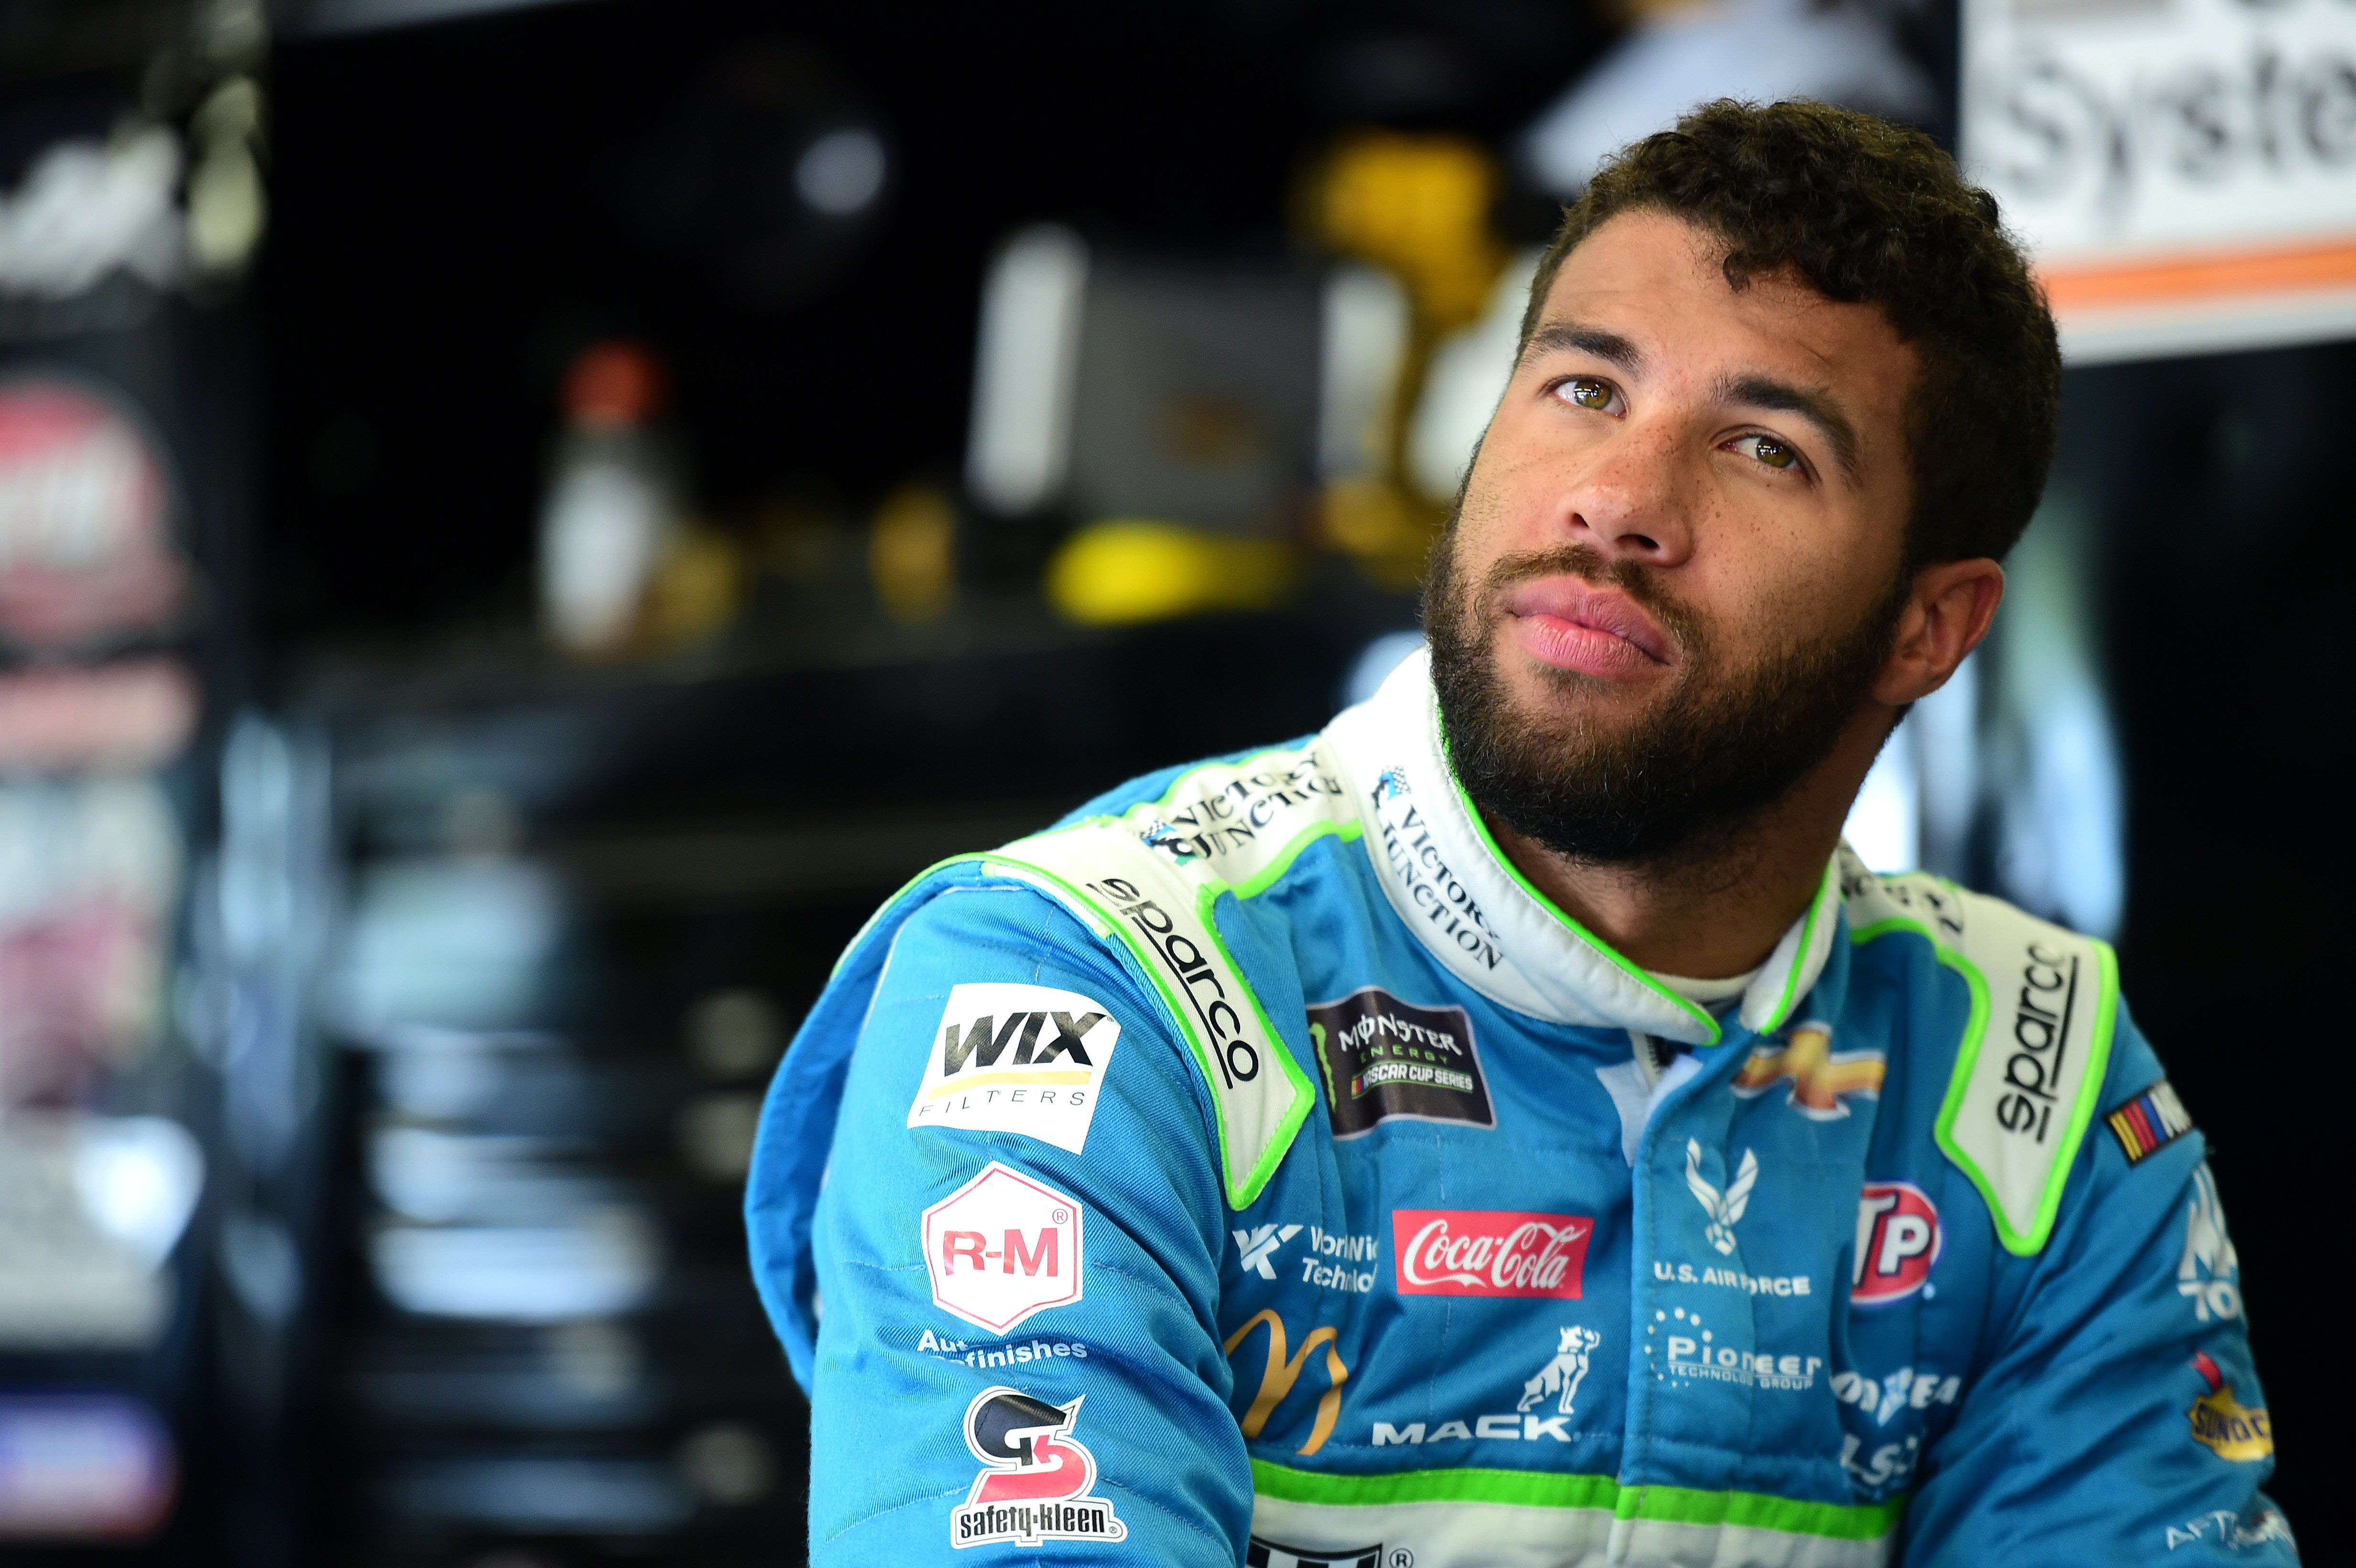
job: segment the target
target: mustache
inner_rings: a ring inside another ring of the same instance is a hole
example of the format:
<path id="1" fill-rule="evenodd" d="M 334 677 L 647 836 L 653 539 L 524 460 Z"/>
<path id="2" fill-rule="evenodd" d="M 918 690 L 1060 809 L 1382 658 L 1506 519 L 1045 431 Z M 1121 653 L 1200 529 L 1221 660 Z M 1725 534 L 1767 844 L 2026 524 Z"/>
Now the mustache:
<path id="1" fill-rule="evenodd" d="M 1492 564 L 1479 585 L 1477 601 L 1484 620 L 1487 608 L 1515 584 L 1540 576 L 1572 575 L 1594 587 L 1614 589 L 1653 613 L 1685 653 L 1697 652 L 1704 640 L 1700 618 L 1667 591 L 1646 566 L 1633 560 L 1610 561 L 1592 547 L 1581 544 L 1505 555 Z"/>

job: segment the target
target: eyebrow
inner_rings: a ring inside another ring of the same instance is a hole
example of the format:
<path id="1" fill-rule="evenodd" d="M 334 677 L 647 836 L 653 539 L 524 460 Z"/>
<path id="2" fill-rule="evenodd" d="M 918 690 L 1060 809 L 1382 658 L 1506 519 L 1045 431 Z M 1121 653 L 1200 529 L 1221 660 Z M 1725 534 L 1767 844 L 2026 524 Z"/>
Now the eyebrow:
<path id="1" fill-rule="evenodd" d="M 1558 321 L 1541 325 L 1533 332 L 1523 351 L 1523 359 L 1551 352 L 1569 350 L 1590 354 L 1632 373 L 1641 372 L 1645 359 L 1632 340 L 1614 333 L 1572 322 Z"/>
<path id="2" fill-rule="evenodd" d="M 1760 375 L 1724 378 L 1715 389 L 1720 400 L 1748 407 L 1798 414 L 1817 427 L 1832 449 L 1835 460 L 1846 477 L 1856 478 L 1858 442 L 1855 427 L 1828 395 Z"/>

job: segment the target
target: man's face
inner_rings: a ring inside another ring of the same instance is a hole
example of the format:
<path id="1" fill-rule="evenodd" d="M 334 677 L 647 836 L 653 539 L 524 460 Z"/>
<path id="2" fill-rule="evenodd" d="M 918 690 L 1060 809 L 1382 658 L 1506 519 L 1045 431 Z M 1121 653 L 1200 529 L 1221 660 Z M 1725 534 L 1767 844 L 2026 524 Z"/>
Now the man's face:
<path id="1" fill-rule="evenodd" d="M 1737 293 L 1721 273 L 1722 242 L 1669 215 L 1637 211 L 1612 218 L 1567 256 L 1476 459 L 1427 598 L 1435 679 L 1458 774 L 1482 806 L 1559 854 L 1608 864 L 1661 860 L 1774 799 L 1829 752 L 1886 662 L 1905 585 L 1899 577 L 1911 489 L 1903 420 L 1916 357 L 1876 306 L 1833 303 L 1791 275 L 1757 277 Z"/>

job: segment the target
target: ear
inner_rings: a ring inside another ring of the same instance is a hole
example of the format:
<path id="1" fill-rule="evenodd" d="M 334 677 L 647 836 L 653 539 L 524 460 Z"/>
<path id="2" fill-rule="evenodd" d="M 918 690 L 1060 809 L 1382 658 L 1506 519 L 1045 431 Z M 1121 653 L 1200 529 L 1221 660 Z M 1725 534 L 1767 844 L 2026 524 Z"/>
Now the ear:
<path id="1" fill-rule="evenodd" d="M 2005 578 L 2002 567 L 1994 560 L 1981 558 L 1935 564 L 1918 572 L 1900 620 L 1890 655 L 1873 688 L 1874 699 L 1893 708 L 1911 703 L 1938 689 L 1986 635 L 2002 596 Z"/>

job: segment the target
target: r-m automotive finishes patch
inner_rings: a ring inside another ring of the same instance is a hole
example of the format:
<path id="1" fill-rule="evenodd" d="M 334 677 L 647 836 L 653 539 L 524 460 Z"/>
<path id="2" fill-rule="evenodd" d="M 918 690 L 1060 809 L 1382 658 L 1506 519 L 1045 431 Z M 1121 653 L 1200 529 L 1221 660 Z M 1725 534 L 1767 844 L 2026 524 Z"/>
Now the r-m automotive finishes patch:
<path id="1" fill-rule="evenodd" d="M 1404 1002 L 1378 987 L 1368 987 L 1333 1002 L 1308 1008 L 1307 1016 L 1326 1085 L 1333 1132 L 1337 1138 L 1362 1135 L 1387 1118 L 1461 1123 L 1482 1127 L 1494 1126 L 1494 1118 L 1466 1010 L 1460 1007 L 1425 1008 Z"/>

